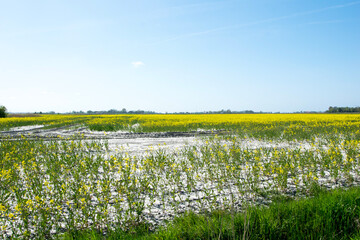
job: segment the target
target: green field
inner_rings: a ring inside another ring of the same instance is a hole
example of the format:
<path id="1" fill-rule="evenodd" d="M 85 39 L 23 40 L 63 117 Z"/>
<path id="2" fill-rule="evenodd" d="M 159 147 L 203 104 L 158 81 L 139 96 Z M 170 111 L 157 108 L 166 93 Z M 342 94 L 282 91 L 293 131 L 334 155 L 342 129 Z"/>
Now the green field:
<path id="1" fill-rule="evenodd" d="M 273 239 L 285 238 L 300 239 L 314 231 L 313 239 L 321 238 L 334 239 L 352 236 L 358 232 L 359 207 L 358 188 L 347 191 L 335 192 L 333 197 L 324 193 L 332 189 L 346 189 L 360 185 L 360 146 L 357 114 L 340 121 L 344 116 L 324 115 L 318 116 L 298 115 L 267 118 L 267 122 L 260 115 L 255 118 L 247 116 L 232 127 L 228 133 L 220 135 L 212 134 L 197 139 L 195 143 L 172 149 L 151 147 L 143 154 L 132 154 L 120 149 L 112 149 L 111 139 L 90 140 L 81 137 L 34 140 L 25 135 L 18 139 L 3 137 L 0 143 L 1 170 L 0 175 L 0 233 L 3 238 L 70 238 L 112 236 L 167 238 L 199 239 L 216 238 L 230 239 L 234 238 Z M 316 220 L 310 221 L 308 215 L 315 209 L 321 209 L 316 212 Z M 318 203 L 306 199 L 320 192 Z M 335 217 L 334 222 L 326 222 L 330 215 Z M 176 121 L 171 125 L 171 118 L 167 120 L 169 127 L 176 125 Z M 195 228 L 186 227 L 192 220 Z M 268 205 L 279 200 L 281 205 Z M 292 221 L 295 228 L 289 231 Z M 294 203 L 285 204 L 284 199 Z M 340 231 L 339 235 L 334 235 L 336 231 Z M 280 215 L 273 216 L 274 211 Z M 178 219 L 171 225 L 174 218 Z"/>

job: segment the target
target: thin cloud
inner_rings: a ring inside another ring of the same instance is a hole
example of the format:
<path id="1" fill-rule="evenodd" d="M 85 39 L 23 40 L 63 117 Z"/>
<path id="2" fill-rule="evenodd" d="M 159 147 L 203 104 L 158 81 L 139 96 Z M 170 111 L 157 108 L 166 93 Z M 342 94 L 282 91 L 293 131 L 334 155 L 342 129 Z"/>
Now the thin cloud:
<path id="1" fill-rule="evenodd" d="M 333 9 L 336 9 L 348 7 L 360 4 L 360 1 L 356 1 L 345 4 L 335 5 L 326 7 L 324 8 L 307 11 L 295 13 L 294 14 L 277 17 L 271 18 L 240 24 L 231 25 L 227 26 L 210 29 L 202 31 L 175 36 L 152 44 L 156 44 L 168 42 L 191 37 L 195 36 L 204 35 L 211 33 L 225 30 L 234 29 L 256 25 L 264 23 L 273 22 L 279 21 L 296 17 L 309 15 L 326 11 Z"/>
<path id="2" fill-rule="evenodd" d="M 145 64 L 141 61 L 135 61 L 131 63 L 133 66 L 133 67 L 138 68 L 144 65 Z"/>
<path id="3" fill-rule="evenodd" d="M 326 24 L 341 23 L 345 21 L 343 20 L 330 20 L 328 21 L 319 21 L 306 23 L 306 25 L 313 25 Z"/>

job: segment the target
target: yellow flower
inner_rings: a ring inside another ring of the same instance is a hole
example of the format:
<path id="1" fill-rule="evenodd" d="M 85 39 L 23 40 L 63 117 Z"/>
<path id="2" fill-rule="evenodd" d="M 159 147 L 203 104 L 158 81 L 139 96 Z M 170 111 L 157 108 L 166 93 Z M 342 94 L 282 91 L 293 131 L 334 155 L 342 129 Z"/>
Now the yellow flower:
<path id="1" fill-rule="evenodd" d="M 5 206 L 1 203 L 0 204 L 0 210 L 1 212 L 5 212 L 6 210 Z"/>

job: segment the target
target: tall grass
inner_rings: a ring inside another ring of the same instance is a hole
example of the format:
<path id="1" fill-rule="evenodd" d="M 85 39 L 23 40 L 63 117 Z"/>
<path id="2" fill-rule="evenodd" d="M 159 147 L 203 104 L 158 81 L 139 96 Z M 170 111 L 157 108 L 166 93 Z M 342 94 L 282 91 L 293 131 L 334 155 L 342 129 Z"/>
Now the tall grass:
<path id="1" fill-rule="evenodd" d="M 197 214 L 189 212 L 177 218 L 166 226 L 156 231 L 151 231 L 145 226 L 138 227 L 135 231 L 124 231 L 117 229 L 106 234 L 106 239 L 255 239 L 349 239 L 359 239 L 360 235 L 360 188 L 352 188 L 347 190 L 334 190 L 330 192 L 324 192 L 317 193 L 314 197 L 306 199 L 286 201 L 277 201 L 273 203 L 268 207 L 250 207 L 244 212 L 234 214 L 224 211 L 216 211 L 205 214 Z M 59 239 L 104 239 L 104 232 L 90 231 L 74 231 L 62 235 L 58 235 Z"/>
<path id="2" fill-rule="evenodd" d="M 246 239 L 346 239 L 359 233 L 360 227 L 360 188 L 354 188 L 347 191 L 341 190 L 337 190 L 330 193 L 323 193 L 313 198 L 295 201 L 281 202 L 274 203 L 269 207 L 251 207 L 246 210 L 246 213 L 238 213 L 234 216 L 226 212 L 217 212 L 213 213 L 207 218 L 204 216 L 191 213 L 182 218 L 177 218 L 171 226 L 167 229 L 159 232 L 157 236 L 162 239 L 239 239 L 245 238 Z"/>
<path id="3" fill-rule="evenodd" d="M 111 230 L 120 228 L 130 230 L 142 224 L 152 224 L 155 228 L 159 223 L 149 221 L 159 214 L 168 220 L 186 210 L 193 210 L 197 212 L 212 212 L 220 209 L 234 213 L 243 209 L 247 202 L 269 202 L 274 194 L 282 193 L 302 197 L 314 190 L 314 186 L 350 186 L 359 182 L 360 141 L 355 140 L 333 139 L 324 139 L 320 142 L 311 142 L 307 147 L 299 146 L 288 148 L 279 148 L 283 142 L 272 142 L 273 147 L 248 148 L 243 146 L 243 140 L 235 136 L 207 138 L 193 146 L 187 146 L 181 150 L 173 152 L 167 152 L 163 150 L 149 150 L 145 156 L 132 156 L 122 151 L 110 154 L 107 141 L 68 140 L 64 139 L 56 141 L 31 141 L 24 138 L 20 141 L 0 141 L 1 172 L 0 177 L 0 224 L 2 237 L 11 233 L 13 237 L 25 238 L 34 236 L 47 238 L 56 232 L 84 229 Z M 233 234 L 236 225 L 232 224 Z"/>

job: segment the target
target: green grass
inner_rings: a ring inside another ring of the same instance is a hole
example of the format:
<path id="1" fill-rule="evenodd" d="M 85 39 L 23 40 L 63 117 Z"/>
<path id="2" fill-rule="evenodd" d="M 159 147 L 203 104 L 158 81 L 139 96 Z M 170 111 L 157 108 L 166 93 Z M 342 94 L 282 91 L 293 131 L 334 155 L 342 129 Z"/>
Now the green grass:
<path id="1" fill-rule="evenodd" d="M 252 201 L 247 193 L 252 192 L 267 198 L 276 194 L 276 202 L 286 205 L 264 209 L 249 208 L 245 236 L 254 239 L 301 238 L 313 231 L 317 234 L 327 234 L 326 239 L 336 238 L 335 233 L 346 234 L 357 228 L 357 220 L 351 214 L 358 214 L 358 205 L 348 205 L 331 197 L 325 194 L 319 185 L 323 174 L 327 173 L 327 184 L 337 180 L 347 185 L 353 184 L 353 178 L 359 176 L 360 145 L 358 141 L 324 141 L 321 145 L 313 144 L 311 149 L 296 148 L 292 149 L 264 148 L 252 149 L 244 148 L 236 136 L 204 138 L 199 144 L 185 147 L 175 154 L 160 150 L 149 151 L 146 156 L 132 156 L 120 151 L 107 158 L 104 153 L 109 152 L 108 141 L 65 140 L 55 141 L 29 141 L 25 139 L 18 141 L 0 141 L 0 148 L 0 234 L 5 237 L 5 230 L 13 232 L 12 237 L 27 238 L 33 230 L 38 238 L 49 238 L 53 229 L 58 232 L 67 231 L 70 238 L 95 238 L 104 234 L 95 232 L 110 229 L 131 229 L 127 232 L 107 232 L 105 236 L 116 239 L 133 237 L 201 239 L 206 238 L 241 238 L 244 234 L 244 215 L 235 213 L 217 212 L 203 216 L 189 214 L 168 225 L 168 229 L 148 234 L 148 227 L 144 226 L 145 210 L 152 210 L 156 199 L 163 212 L 176 214 L 184 210 L 180 203 L 194 204 L 190 199 L 196 191 L 196 204 L 200 207 L 199 211 L 219 209 L 233 209 L 239 200 Z M 300 201 L 290 205 L 289 198 L 277 194 L 290 188 L 296 188 L 295 196 L 300 197 L 305 194 L 324 199 L 298 205 Z M 198 192 L 195 184 L 205 182 L 209 187 L 203 187 L 204 198 Z M 260 179 L 271 179 L 269 186 L 261 186 Z M 332 215 L 341 220 L 332 225 Z M 354 211 L 348 216 L 342 212 L 346 209 Z M 228 189 L 232 189 L 230 197 L 224 199 Z M 99 203 L 93 204 L 91 198 L 96 198 Z M 114 215 L 109 215 L 109 211 L 116 211 Z M 340 153 L 346 153 L 346 158 Z M 360 196 L 357 189 L 356 196 Z M 343 227 L 350 226 L 350 230 Z"/>
<path id="2" fill-rule="evenodd" d="M 126 232 L 118 230 L 105 234 L 104 233 L 90 230 L 69 232 L 60 236 L 59 239 L 162 239 L 360 239 L 360 188 L 356 187 L 348 190 L 340 189 L 334 190 L 330 192 L 318 191 L 314 193 L 316 196 L 305 199 L 288 201 L 280 200 L 273 203 L 268 207 L 249 207 L 244 213 L 232 213 L 224 211 L 217 211 L 210 214 L 199 215 L 191 212 L 177 218 L 165 227 L 153 232 L 149 231 L 145 226 L 138 227 Z"/>
<path id="3" fill-rule="evenodd" d="M 317 124 L 307 127 L 300 124 L 292 126 L 282 122 L 277 125 L 268 125 L 254 122 L 238 128 L 238 135 L 214 135 L 202 139 L 194 145 L 189 144 L 175 151 L 156 150 L 151 148 L 143 155 L 130 155 L 124 150 L 112 151 L 107 140 L 95 141 L 80 139 L 30 140 L 23 136 L 16 141 L 4 138 L 0 143 L 0 238 L 11 232 L 11 238 L 28 238 L 34 232 L 33 238 L 51 238 L 53 231 L 67 233 L 61 238 L 70 239 L 127 239 L 131 238 L 156 239 L 333 239 L 359 238 L 359 189 L 324 193 L 319 184 L 329 187 L 336 182 L 341 186 L 359 185 L 354 179 L 360 177 L 360 131 L 356 124 L 321 125 Z M 213 211 L 204 215 L 188 213 L 153 233 L 145 222 L 146 210 L 154 209 L 156 200 L 163 214 L 177 214 L 186 210 L 181 203 L 186 203 L 190 206 L 199 206 L 198 211 Z M 276 203 L 269 208 L 250 208 L 244 213 L 220 211 L 214 213 L 214 209 L 233 209 L 239 200 L 252 201 L 249 194 L 254 192 L 258 196 L 275 199 Z M 81 124 L 84 119 L 73 116 L 56 121 L 49 116 L 44 118 L 53 127 L 76 123 Z M 291 190 L 295 197 L 316 196 L 309 200 L 290 201 L 288 197 L 276 193 Z M 254 149 L 244 144 L 259 140 L 260 146 Z M 204 186 L 198 191 L 198 183 Z M 261 145 L 265 141 L 270 145 Z"/>

